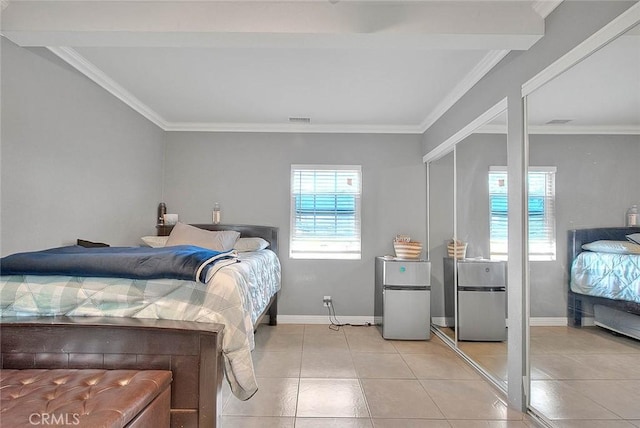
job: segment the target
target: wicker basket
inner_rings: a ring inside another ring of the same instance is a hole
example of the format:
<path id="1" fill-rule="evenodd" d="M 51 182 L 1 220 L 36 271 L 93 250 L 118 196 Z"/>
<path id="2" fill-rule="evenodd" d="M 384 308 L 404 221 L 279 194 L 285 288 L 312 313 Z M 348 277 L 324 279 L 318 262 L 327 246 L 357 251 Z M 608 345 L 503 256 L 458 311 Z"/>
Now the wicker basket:
<path id="1" fill-rule="evenodd" d="M 402 259 L 419 259 L 422 251 L 422 243 L 417 241 L 410 241 L 406 242 L 398 241 L 394 241 L 394 247 L 395 253 L 397 258 Z"/>
<path id="2" fill-rule="evenodd" d="M 448 256 L 457 259 L 464 259 L 466 255 L 467 243 L 460 241 L 452 241 L 448 243 L 447 248 L 448 252 Z"/>

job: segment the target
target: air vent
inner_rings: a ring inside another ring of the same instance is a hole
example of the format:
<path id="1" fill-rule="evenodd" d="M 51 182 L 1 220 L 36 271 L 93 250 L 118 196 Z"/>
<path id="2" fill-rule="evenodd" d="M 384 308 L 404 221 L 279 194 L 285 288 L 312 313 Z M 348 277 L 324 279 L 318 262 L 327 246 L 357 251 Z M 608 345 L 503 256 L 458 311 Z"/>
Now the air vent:
<path id="1" fill-rule="evenodd" d="M 294 123 L 310 123 L 311 119 L 308 117 L 289 117 L 289 122 Z"/>
<path id="2" fill-rule="evenodd" d="M 572 119 L 556 119 L 549 121 L 545 124 L 548 125 L 558 125 L 565 124 L 572 121 Z"/>

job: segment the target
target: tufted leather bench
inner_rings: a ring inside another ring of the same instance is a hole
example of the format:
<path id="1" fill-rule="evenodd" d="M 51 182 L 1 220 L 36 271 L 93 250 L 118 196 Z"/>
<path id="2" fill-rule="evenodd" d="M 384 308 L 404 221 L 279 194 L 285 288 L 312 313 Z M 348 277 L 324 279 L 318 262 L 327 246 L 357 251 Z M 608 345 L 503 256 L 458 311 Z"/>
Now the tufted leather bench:
<path id="1" fill-rule="evenodd" d="M 19 370 L 3 369 L 0 373 L 0 418 L 2 426 L 11 427 L 49 426 L 98 427 L 127 427 L 131 428 L 152 427 L 169 427 L 170 419 L 170 387 L 172 376 L 171 371 L 159 370 L 114 370 L 92 369 L 23 369 Z"/>

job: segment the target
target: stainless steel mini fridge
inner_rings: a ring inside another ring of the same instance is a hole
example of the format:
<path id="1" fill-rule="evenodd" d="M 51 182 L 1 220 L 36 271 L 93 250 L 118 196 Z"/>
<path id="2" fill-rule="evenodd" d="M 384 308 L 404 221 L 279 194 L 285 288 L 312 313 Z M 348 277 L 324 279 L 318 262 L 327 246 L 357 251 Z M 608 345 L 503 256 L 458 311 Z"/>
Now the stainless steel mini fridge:
<path id="1" fill-rule="evenodd" d="M 380 328 L 382 335 L 385 339 L 416 340 L 426 340 L 430 338 L 430 262 L 423 260 L 402 260 L 391 258 L 377 257 L 375 261 L 375 280 L 374 317 L 376 325 Z"/>

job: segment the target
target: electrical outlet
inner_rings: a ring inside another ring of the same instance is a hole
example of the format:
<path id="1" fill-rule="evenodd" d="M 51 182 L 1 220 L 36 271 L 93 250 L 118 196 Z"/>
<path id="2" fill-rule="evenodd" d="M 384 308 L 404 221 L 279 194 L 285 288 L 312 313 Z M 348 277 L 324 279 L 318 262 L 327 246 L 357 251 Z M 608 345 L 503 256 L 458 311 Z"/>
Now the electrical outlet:
<path id="1" fill-rule="evenodd" d="M 332 300 L 331 296 L 324 296 L 323 301 L 323 306 L 328 307 L 331 305 L 332 301 Z"/>

